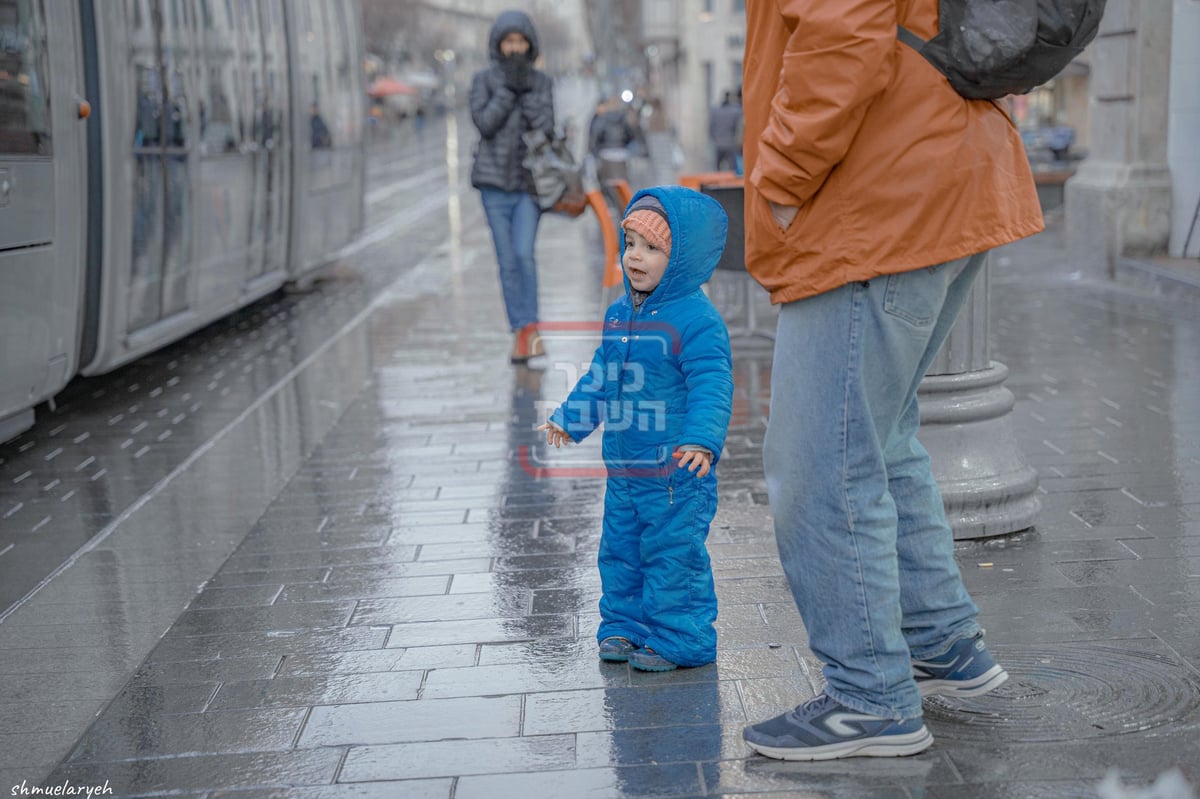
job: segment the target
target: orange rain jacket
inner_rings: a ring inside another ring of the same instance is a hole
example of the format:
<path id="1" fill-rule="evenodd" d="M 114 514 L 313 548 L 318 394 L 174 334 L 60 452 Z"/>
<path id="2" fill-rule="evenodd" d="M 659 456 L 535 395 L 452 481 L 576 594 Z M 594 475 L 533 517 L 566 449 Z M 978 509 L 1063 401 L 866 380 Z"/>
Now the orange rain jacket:
<path id="1" fill-rule="evenodd" d="M 747 35 L 744 65 L 746 262 L 748 270 L 770 292 L 773 303 L 789 302 L 880 275 L 914 270 L 974 254 L 1041 231 L 1044 225 L 1029 165 L 1018 133 L 1002 104 L 961 98 L 937 70 L 895 36 L 898 22 L 925 39 L 937 32 L 937 0 L 750 0 L 747 4 Z M 766 200 L 800 209 L 785 232 L 774 219 Z"/>

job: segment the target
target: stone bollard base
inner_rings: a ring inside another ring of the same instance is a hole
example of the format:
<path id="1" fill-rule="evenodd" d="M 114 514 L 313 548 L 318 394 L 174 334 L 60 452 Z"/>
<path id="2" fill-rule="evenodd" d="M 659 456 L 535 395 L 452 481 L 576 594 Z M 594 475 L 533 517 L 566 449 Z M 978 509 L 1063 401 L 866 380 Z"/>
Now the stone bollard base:
<path id="1" fill-rule="evenodd" d="M 918 391 L 921 413 L 920 440 L 930 454 L 934 476 L 941 491 L 948 518 L 956 540 L 986 538 L 1031 528 L 1041 507 L 1037 494 L 1038 472 L 1024 461 L 1012 428 L 1011 413 L 1015 399 L 1003 383 L 1009 371 L 1002 363 L 992 361 L 989 368 L 955 374 L 926 376 Z"/>

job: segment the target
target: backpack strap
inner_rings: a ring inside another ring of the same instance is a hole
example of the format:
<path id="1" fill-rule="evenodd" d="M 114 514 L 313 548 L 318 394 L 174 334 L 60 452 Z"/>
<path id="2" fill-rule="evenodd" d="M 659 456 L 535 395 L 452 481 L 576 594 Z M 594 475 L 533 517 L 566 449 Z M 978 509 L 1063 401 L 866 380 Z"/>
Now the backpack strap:
<path id="1" fill-rule="evenodd" d="M 906 44 L 919 53 L 921 53 L 922 49 L 927 42 L 916 35 L 903 26 L 897 25 L 897 38 L 902 42 Z"/>

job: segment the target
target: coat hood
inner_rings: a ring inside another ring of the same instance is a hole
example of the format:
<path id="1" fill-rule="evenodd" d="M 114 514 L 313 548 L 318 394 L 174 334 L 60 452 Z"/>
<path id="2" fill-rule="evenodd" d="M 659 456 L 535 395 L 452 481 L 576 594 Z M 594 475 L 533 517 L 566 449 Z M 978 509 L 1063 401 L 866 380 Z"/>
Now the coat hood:
<path id="1" fill-rule="evenodd" d="M 536 61 L 539 53 L 539 45 L 537 35 L 532 21 L 528 15 L 518 10 L 507 10 L 500 13 L 493 25 L 489 37 L 489 56 L 493 59 L 500 58 L 500 41 L 510 33 L 515 32 L 522 34 L 529 40 L 531 46 L 527 56 L 530 62 Z"/>
<path id="2" fill-rule="evenodd" d="M 687 295 L 696 290 L 711 278 L 725 247 L 729 220 L 720 203 L 708 196 L 694 190 L 678 186 L 660 186 L 641 190 L 636 193 L 623 213 L 623 218 L 640 198 L 647 195 L 653 196 L 663 206 L 671 232 L 671 251 L 668 265 L 661 281 L 646 301 L 646 305 L 657 305 Z M 625 237 L 620 235 L 620 253 L 622 261 L 625 249 Z M 626 275 L 624 281 L 627 296 L 632 288 Z"/>

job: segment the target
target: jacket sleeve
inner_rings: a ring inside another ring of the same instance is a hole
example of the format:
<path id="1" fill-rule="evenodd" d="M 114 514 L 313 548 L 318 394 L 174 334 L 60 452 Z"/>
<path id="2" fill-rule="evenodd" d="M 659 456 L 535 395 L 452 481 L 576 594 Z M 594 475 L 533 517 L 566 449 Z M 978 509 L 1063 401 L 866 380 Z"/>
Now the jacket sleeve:
<path id="1" fill-rule="evenodd" d="M 890 82 L 894 69 L 897 18 L 894 0 L 779 0 L 780 11 L 789 32 L 777 85 L 761 138 L 757 164 L 749 179 L 767 199 L 780 205 L 802 206 L 819 190 L 831 170 L 843 159 L 857 133 L 870 103 Z"/>
<path id="2" fill-rule="evenodd" d="M 490 86 L 487 79 L 488 69 L 477 72 L 473 77 L 468 98 L 472 119 L 482 137 L 491 138 L 502 129 L 507 119 L 515 107 L 517 100 L 516 94 L 503 85 Z"/>
<path id="3" fill-rule="evenodd" d="M 528 130 L 541 130 L 549 136 L 553 136 L 555 123 L 553 101 L 552 80 L 543 73 L 538 72 L 536 76 L 534 89 L 519 96 L 519 102 Z"/>
<path id="4" fill-rule="evenodd" d="M 605 364 L 602 343 L 596 350 L 587 374 L 582 376 L 566 400 L 551 414 L 549 421 L 556 425 L 569 435 L 574 442 L 578 443 L 592 433 L 601 423 L 605 388 L 604 384 Z"/>
<path id="5" fill-rule="evenodd" d="M 733 390 L 732 365 L 728 330 L 715 310 L 710 310 L 684 328 L 681 341 L 680 363 L 687 389 L 687 410 L 679 444 L 696 445 L 712 451 L 715 464 L 722 452 L 732 410 Z"/>

